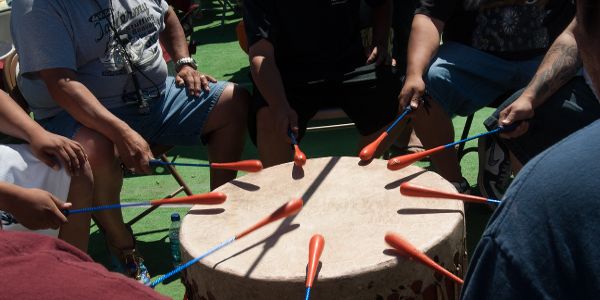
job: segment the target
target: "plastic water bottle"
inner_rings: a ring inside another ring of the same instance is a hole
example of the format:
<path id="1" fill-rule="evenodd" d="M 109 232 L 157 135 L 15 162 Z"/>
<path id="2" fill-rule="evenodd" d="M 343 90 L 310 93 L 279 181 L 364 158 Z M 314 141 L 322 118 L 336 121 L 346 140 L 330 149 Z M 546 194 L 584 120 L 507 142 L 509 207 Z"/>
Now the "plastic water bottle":
<path id="1" fill-rule="evenodd" d="M 180 246 L 179 235 L 180 225 L 181 227 L 180 215 L 177 213 L 173 213 L 171 216 L 171 220 L 172 222 L 169 231 L 169 239 L 171 248 L 171 252 L 172 262 L 174 266 L 180 265 L 181 261 Z"/>

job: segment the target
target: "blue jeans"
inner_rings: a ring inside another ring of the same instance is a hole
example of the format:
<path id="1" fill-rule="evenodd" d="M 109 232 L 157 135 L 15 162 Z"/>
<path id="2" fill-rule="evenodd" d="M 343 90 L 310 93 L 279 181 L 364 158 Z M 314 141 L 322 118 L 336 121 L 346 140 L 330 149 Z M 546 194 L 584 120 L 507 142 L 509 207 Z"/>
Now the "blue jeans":
<path id="1" fill-rule="evenodd" d="M 203 92 L 197 97 L 190 96 L 187 89 L 176 85 L 173 77 L 168 77 L 165 90 L 159 97 L 149 100 L 150 108 L 150 114 L 140 114 L 136 104 L 109 109 L 114 115 L 124 121 L 151 144 L 172 145 L 196 145 L 202 143 L 202 129 L 209 115 L 228 83 L 220 81 L 216 83 L 210 83 L 210 89 L 209 93 Z M 46 130 L 69 138 L 73 138 L 82 125 L 64 110 L 56 116 L 38 121 Z"/>
<path id="2" fill-rule="evenodd" d="M 503 59 L 487 53 L 456 42 L 445 42 L 440 48 L 424 79 L 427 87 L 427 92 L 443 109 L 451 117 L 455 115 L 467 116 L 492 103 L 497 98 L 509 91 L 514 91 L 526 86 L 533 76 L 543 57 L 538 57 L 529 60 L 513 61 Z"/>

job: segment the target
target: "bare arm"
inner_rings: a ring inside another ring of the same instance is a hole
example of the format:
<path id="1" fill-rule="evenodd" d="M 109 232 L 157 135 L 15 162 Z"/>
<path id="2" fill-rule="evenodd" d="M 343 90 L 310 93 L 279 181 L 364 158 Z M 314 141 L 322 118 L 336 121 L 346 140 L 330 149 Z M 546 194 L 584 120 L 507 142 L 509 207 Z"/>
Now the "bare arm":
<path id="1" fill-rule="evenodd" d="M 425 84 L 423 80 L 423 76 L 439 47 L 440 41 L 440 37 L 444 27 L 444 23 L 437 19 L 421 14 L 416 14 L 413 20 L 408 48 L 406 81 L 399 96 L 400 107 L 402 111 L 410 102 L 413 109 L 417 109 L 419 105 L 418 99 L 422 96 L 425 90 Z"/>
<path id="2" fill-rule="evenodd" d="M 297 116 L 295 112 L 290 106 L 287 99 L 279 70 L 276 64 L 273 46 L 267 39 L 262 39 L 250 46 L 249 51 L 250 66 L 253 79 L 265 100 L 269 104 L 269 109 L 273 115 L 276 121 L 276 128 L 280 134 L 281 138 L 289 142 L 291 141 L 287 136 L 288 127 L 297 134 L 298 133 Z"/>
<path id="3" fill-rule="evenodd" d="M 176 14 L 170 7 L 165 16 L 165 28 L 160 34 L 160 41 L 172 57 L 175 62 L 181 58 L 188 57 L 190 56 L 187 42 L 184 31 Z M 200 73 L 189 65 L 185 65 L 176 70 L 177 74 L 176 78 L 176 83 L 180 86 L 185 85 L 192 95 L 199 96 L 201 89 L 209 92 L 209 82 L 217 82 L 217 80 L 211 76 Z"/>
<path id="4" fill-rule="evenodd" d="M 373 8 L 372 13 L 372 20 L 374 20 L 372 30 L 372 40 L 371 47 L 367 63 L 371 63 L 375 62 L 377 65 L 389 62 L 388 48 L 389 40 L 389 33 L 391 25 L 392 13 L 393 4 L 391 0 L 387 0 L 380 5 Z"/>
<path id="5" fill-rule="evenodd" d="M 136 132 L 132 129 L 124 122 L 109 112 L 87 88 L 82 83 L 77 80 L 77 75 L 73 70 L 61 68 L 43 70 L 39 72 L 49 91 L 54 100 L 77 120 L 85 126 L 102 134 L 112 141 L 116 146 L 122 159 L 126 166 L 132 168 L 137 172 L 149 173 L 150 171 L 148 160 L 152 158 L 152 154 L 146 141 Z"/>
<path id="6" fill-rule="evenodd" d="M 582 64 L 578 49 L 577 43 L 574 36 L 575 20 L 557 38 L 548 51 L 534 76 L 519 98 L 506 108 L 500 112 L 499 125 L 504 126 L 511 124 L 517 121 L 526 121 L 534 116 L 534 110 L 542 104 L 561 87 L 576 75 Z M 504 137 L 509 138 L 521 136 L 528 130 L 528 122 L 523 122 L 513 131 L 501 135 Z"/>
<path id="7" fill-rule="evenodd" d="M 26 114 L 25 111 L 12 100 L 9 95 L 2 91 L 0 91 L 0 131 L 11 136 L 21 139 L 29 143 L 36 137 L 46 133 L 44 129 L 37 123 L 31 119 L 31 117 Z"/>

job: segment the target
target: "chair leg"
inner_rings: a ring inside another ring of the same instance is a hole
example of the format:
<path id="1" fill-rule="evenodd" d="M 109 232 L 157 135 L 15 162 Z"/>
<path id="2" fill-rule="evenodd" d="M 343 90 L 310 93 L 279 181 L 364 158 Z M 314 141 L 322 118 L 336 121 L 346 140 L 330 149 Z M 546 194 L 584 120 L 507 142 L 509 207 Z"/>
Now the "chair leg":
<path id="1" fill-rule="evenodd" d="M 472 114 L 467 117 L 464 127 L 461 137 L 461 140 L 465 139 L 468 137 L 474 116 L 474 114 Z M 461 143 L 458 148 L 457 153 L 459 162 L 465 154 L 464 150 L 465 146 L 465 143 Z"/>
<path id="2" fill-rule="evenodd" d="M 187 184 L 178 172 L 174 166 L 170 165 L 166 165 L 165 168 L 167 168 L 173 177 L 177 182 L 181 186 L 177 190 L 163 198 L 172 198 L 176 196 L 183 191 L 187 195 L 193 195 L 193 193 Z M 152 212 L 160 206 L 158 205 L 152 206 L 145 210 L 141 213 L 132 219 L 126 224 L 129 226 L 131 226 L 144 217 Z M 169 160 L 165 154 L 161 154 L 160 159 L 164 162 L 169 162 Z"/>

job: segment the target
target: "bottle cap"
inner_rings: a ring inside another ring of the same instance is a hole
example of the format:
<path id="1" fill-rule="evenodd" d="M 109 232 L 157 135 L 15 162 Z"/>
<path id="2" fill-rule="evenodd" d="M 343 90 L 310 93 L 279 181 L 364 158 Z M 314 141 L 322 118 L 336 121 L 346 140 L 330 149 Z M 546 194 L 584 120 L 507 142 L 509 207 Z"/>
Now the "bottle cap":
<path id="1" fill-rule="evenodd" d="M 171 220 L 172 222 L 175 221 L 180 221 L 180 215 L 177 213 L 173 213 L 171 216 Z"/>

